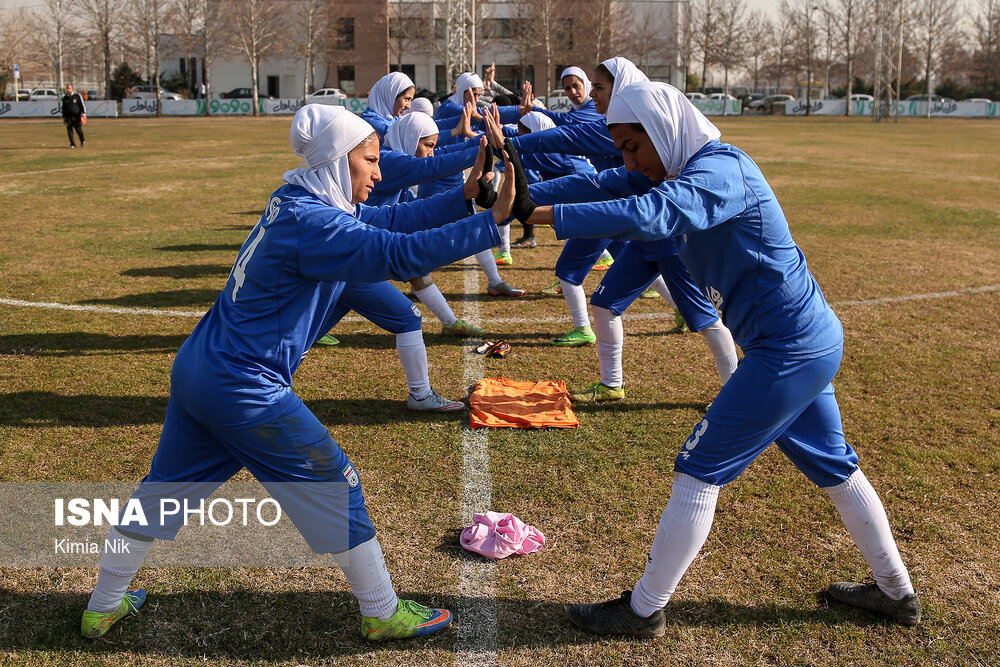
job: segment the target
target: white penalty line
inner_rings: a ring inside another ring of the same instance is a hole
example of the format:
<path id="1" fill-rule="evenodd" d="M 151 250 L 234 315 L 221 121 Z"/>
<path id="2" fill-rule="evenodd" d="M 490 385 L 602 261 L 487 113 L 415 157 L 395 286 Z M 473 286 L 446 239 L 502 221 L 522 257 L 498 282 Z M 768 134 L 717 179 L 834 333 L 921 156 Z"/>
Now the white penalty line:
<path id="1" fill-rule="evenodd" d="M 0 305 L 19 307 L 130 315 L 146 315 L 170 317 L 202 317 L 208 310 L 179 310 L 148 308 L 68 304 L 52 302 L 35 302 L 16 299 L 0 298 Z M 949 291 L 859 300 L 848 300 L 830 303 L 832 307 L 867 306 L 914 301 L 946 298 L 1000 291 L 1000 284 Z M 570 317 L 562 316 L 541 318 L 491 318 L 490 324 L 555 324 L 570 321 Z M 474 272 L 467 269 L 466 276 L 465 310 L 479 317 L 479 302 L 471 297 L 478 291 L 478 284 L 469 286 L 468 274 Z M 637 320 L 653 320 L 673 317 L 673 313 L 657 313 L 626 314 L 626 319 Z M 365 322 L 364 318 L 357 316 L 349 316 L 341 320 L 347 322 Z"/>
<path id="2" fill-rule="evenodd" d="M 496 568 L 493 562 L 476 560 L 463 555 L 458 585 L 458 601 L 456 613 L 458 628 L 458 641 L 455 664 L 465 667 L 495 667 L 498 657 L 498 612 L 495 591 Z M 492 503 L 492 488 L 487 429 L 473 429 L 467 426 L 463 429 L 462 444 L 463 453 L 461 519 L 461 526 L 471 525 L 474 513 L 489 511 Z M 474 258 L 465 259 L 463 316 L 469 323 L 478 326 L 481 320 L 479 302 L 474 296 L 479 292 L 478 265 Z M 463 350 L 463 380 L 466 386 L 476 385 L 483 377 L 485 364 L 482 356 L 472 352 L 472 343 L 467 340 Z"/>
<path id="3" fill-rule="evenodd" d="M 0 178 L 12 178 L 81 170 L 106 168 L 154 166 L 172 164 L 181 164 L 211 161 L 225 161 L 270 158 L 278 156 L 287 157 L 285 153 L 271 153 L 269 154 L 239 155 L 233 156 L 217 156 L 157 161 L 135 162 L 97 163 L 75 166 L 33 171 L 10 173 L 0 173 Z"/>

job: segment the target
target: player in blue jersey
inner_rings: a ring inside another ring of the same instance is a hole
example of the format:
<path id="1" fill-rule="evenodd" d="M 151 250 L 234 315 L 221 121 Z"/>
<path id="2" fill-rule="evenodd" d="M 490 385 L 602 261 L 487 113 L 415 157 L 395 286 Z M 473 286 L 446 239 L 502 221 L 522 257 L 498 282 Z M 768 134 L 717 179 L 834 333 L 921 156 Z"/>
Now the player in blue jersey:
<path id="1" fill-rule="evenodd" d="M 414 98 L 415 86 L 412 80 L 403 72 L 391 72 L 378 80 L 370 89 L 366 109 L 359 115 L 374 128 L 380 140 L 383 140 L 390 127 L 400 118 L 407 114 Z M 455 143 L 461 143 L 467 138 L 476 136 L 468 125 L 474 108 L 464 109 L 454 117 L 450 117 L 441 124 L 441 146 Z"/>
<path id="2" fill-rule="evenodd" d="M 116 621 L 141 607 L 146 592 L 126 590 L 156 538 L 173 540 L 184 518 L 179 515 L 155 521 L 165 485 L 195 505 L 245 467 L 276 497 L 315 553 L 332 553 L 342 567 L 362 613 L 362 634 L 369 641 L 425 635 L 451 623 L 449 611 L 429 608 L 397 597 L 362 496 L 359 474 L 340 447 L 292 389 L 292 375 L 336 310 L 346 282 L 372 283 L 388 279 L 405 280 L 493 245 L 497 240 L 496 222 L 509 216 L 514 179 L 507 178 L 492 209 L 473 216 L 461 190 L 425 201 L 378 208 L 361 206 L 380 177 L 378 141 L 372 127 L 341 107 L 307 104 L 295 114 L 289 135 L 293 149 L 306 165 L 283 174 L 285 184 L 271 195 L 263 214 L 241 248 L 223 291 L 178 351 L 172 369 L 166 420 L 149 472 L 134 495 L 154 520 L 147 526 L 113 527 L 108 539 L 123 548 L 102 555 L 98 580 L 80 624 L 86 638 L 101 637 Z"/>
<path id="3" fill-rule="evenodd" d="M 772 441 L 814 483 L 827 492 L 874 575 L 875 584 L 835 583 L 828 589 L 832 599 L 877 612 L 909 625 L 920 622 L 920 603 L 894 541 L 882 502 L 858 466 L 858 457 L 845 439 L 832 384 L 843 354 L 843 331 L 790 234 L 784 214 L 757 165 L 741 150 L 720 142 L 717 131 L 680 91 L 664 83 L 635 83 L 614 96 L 608 111 L 609 129 L 630 171 L 638 171 L 658 184 L 646 194 L 602 203 L 558 205 L 531 210 L 532 202 L 516 201 L 515 213 L 533 222 L 552 223 L 559 238 L 607 236 L 624 240 L 676 239 L 681 257 L 720 313 L 746 355 L 676 456 L 673 488 L 656 533 L 644 573 L 634 590 L 608 602 L 573 606 L 568 611 L 574 624 L 594 632 L 649 637 L 664 634 L 664 607 L 708 536 L 721 487 L 735 479 Z"/>

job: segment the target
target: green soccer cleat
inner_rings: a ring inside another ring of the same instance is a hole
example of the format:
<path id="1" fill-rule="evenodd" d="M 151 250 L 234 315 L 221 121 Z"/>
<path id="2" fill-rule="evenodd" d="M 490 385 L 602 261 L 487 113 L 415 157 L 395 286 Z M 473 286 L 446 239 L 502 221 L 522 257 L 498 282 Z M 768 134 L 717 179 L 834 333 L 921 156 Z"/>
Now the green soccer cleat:
<path id="1" fill-rule="evenodd" d="M 326 334 L 315 342 L 314 345 L 329 346 L 334 346 L 339 345 L 340 341 L 331 335 L 330 334 Z"/>
<path id="2" fill-rule="evenodd" d="M 455 323 L 451 325 L 444 325 L 442 328 L 442 334 L 447 335 L 466 337 L 481 337 L 485 334 L 485 330 L 469 323 L 463 319 L 457 319 Z"/>
<path id="3" fill-rule="evenodd" d="M 596 337 L 590 325 L 582 327 L 575 327 L 564 335 L 552 340 L 553 346 L 577 347 L 592 344 L 596 341 Z"/>
<path id="4" fill-rule="evenodd" d="M 146 598 L 146 591 L 141 588 L 127 591 L 117 610 L 110 612 L 100 612 L 85 610 L 82 617 L 81 626 L 81 635 L 86 638 L 94 639 L 103 636 L 113 624 L 132 613 L 136 613 L 143 604 Z"/>
<path id="5" fill-rule="evenodd" d="M 561 284 L 561 281 L 557 280 L 549 286 L 541 290 L 541 294 L 552 296 L 557 295 L 561 295 L 563 292 Z"/>
<path id="6" fill-rule="evenodd" d="M 430 634 L 450 624 L 454 618 L 449 610 L 425 607 L 416 602 L 409 600 L 400 599 L 395 614 L 386 620 L 370 617 L 363 617 L 361 628 L 362 636 L 369 641 L 381 641 L 391 639 L 401 639 L 421 636 Z"/>
<path id="7" fill-rule="evenodd" d="M 640 298 L 645 299 L 651 299 L 658 298 L 659 296 L 658 292 L 651 286 L 645 290 L 640 296 Z"/>
<path id="8" fill-rule="evenodd" d="M 495 264 L 498 266 L 511 266 L 513 263 L 512 257 L 510 252 L 499 252 L 494 254 Z"/>
<path id="9" fill-rule="evenodd" d="M 624 399 L 625 395 L 624 387 L 610 387 L 600 382 L 597 382 L 581 392 L 569 395 L 572 403 L 592 403 L 599 402 L 616 401 Z"/>
<path id="10" fill-rule="evenodd" d="M 613 258 L 610 254 L 606 254 L 601 256 L 597 262 L 592 268 L 593 271 L 605 271 L 609 269 L 614 262 Z"/>
<path id="11" fill-rule="evenodd" d="M 677 332 L 682 333 L 688 332 L 689 328 L 683 316 L 676 312 L 674 316 L 675 325 Z"/>

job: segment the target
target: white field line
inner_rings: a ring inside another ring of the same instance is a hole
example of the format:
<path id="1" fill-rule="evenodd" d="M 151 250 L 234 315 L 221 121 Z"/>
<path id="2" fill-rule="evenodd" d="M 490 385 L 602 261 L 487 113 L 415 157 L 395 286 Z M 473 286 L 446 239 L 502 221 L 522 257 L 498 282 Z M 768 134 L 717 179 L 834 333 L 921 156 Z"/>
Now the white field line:
<path id="1" fill-rule="evenodd" d="M 478 560 L 463 553 L 458 586 L 459 601 L 457 605 L 458 641 L 455 664 L 464 667 L 492 667 L 497 664 L 498 630 L 498 615 L 495 591 L 495 564 L 491 561 Z M 472 525 L 473 513 L 489 511 L 492 504 L 492 487 L 487 433 L 488 429 L 472 429 L 468 426 L 463 429 L 462 444 L 463 452 L 461 526 Z M 479 267 L 474 257 L 465 259 L 463 318 L 471 324 L 479 326 L 481 320 L 478 300 L 473 296 L 479 293 Z M 484 377 L 484 357 L 473 352 L 473 344 L 467 340 L 464 347 L 463 380 L 466 386 L 473 386 Z"/>
<path id="2" fill-rule="evenodd" d="M 0 305 L 35 308 L 131 315 L 147 315 L 171 317 L 202 317 L 206 310 L 178 310 L 69 304 L 50 302 L 35 302 L 16 299 L 0 298 Z M 862 300 L 848 300 L 830 303 L 834 307 L 865 306 L 945 298 L 1000 291 L 1000 284 L 950 291 L 877 298 Z M 490 324 L 549 324 L 569 322 L 569 316 L 555 316 L 544 318 L 492 318 Z M 626 314 L 625 318 L 635 320 L 650 320 L 672 318 L 674 313 L 657 313 Z M 475 285 L 472 292 L 466 292 L 465 308 L 467 312 L 475 310 L 475 317 L 479 318 L 478 303 L 470 295 L 476 293 Z M 358 316 L 348 316 L 341 321 L 362 323 L 365 319 Z M 468 384 L 474 384 L 479 378 Z"/>
<path id="3" fill-rule="evenodd" d="M 220 161 L 243 160 L 280 157 L 288 157 L 283 153 L 223 156 L 217 156 L 182 159 L 140 162 L 124 162 L 91 164 L 43 170 L 11 173 L 0 173 L 0 178 L 12 178 L 54 173 L 92 169 L 126 167 L 133 167 L 154 166 L 172 164 L 181 164 L 210 161 Z"/>

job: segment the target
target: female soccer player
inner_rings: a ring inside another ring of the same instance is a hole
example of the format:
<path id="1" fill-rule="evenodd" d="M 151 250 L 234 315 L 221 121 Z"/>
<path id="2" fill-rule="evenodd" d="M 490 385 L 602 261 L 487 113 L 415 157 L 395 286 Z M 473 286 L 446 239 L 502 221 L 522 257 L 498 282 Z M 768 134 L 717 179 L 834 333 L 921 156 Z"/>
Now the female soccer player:
<path id="1" fill-rule="evenodd" d="M 884 614 L 906 625 L 920 622 L 921 605 L 895 544 L 882 503 L 857 464 L 858 457 L 844 438 L 841 417 L 831 382 L 841 364 L 844 332 L 792 239 L 783 212 L 758 167 L 743 151 L 719 141 L 719 133 L 678 89 L 662 83 L 635 83 L 617 94 L 608 107 L 608 127 L 630 171 L 638 171 L 658 184 L 646 194 L 608 202 L 540 207 L 530 215 L 531 222 L 552 223 L 559 238 L 598 236 L 630 240 L 676 238 L 682 259 L 717 308 L 746 355 L 676 456 L 673 489 L 659 523 L 644 574 L 633 590 L 609 602 L 572 606 L 568 613 L 573 623 L 592 632 L 650 637 L 664 634 L 664 607 L 708 536 L 721 487 L 733 480 L 773 441 L 808 478 L 827 492 L 874 574 L 876 584 L 834 583 L 828 591 L 833 599 Z M 515 212 L 522 216 L 532 207 L 519 201 Z"/>
<path id="2" fill-rule="evenodd" d="M 410 637 L 431 633 L 451 623 L 451 613 L 397 598 L 366 508 L 358 475 L 344 452 L 292 389 L 292 376 L 312 343 L 326 327 L 347 281 L 367 283 L 389 279 L 406 280 L 496 244 L 496 222 L 510 215 L 514 179 L 507 178 L 492 210 L 434 229 L 429 228 L 471 213 L 461 191 L 436 199 L 391 207 L 360 207 L 379 178 L 377 137 L 371 126 L 343 108 L 308 104 L 295 113 L 290 132 L 291 147 L 307 166 L 284 173 L 285 184 L 271 195 L 263 215 L 243 245 L 222 293 L 178 351 L 172 370 L 167 415 L 150 470 L 133 497 L 139 499 L 147 517 L 156 517 L 164 484 L 187 490 L 183 498 L 194 506 L 245 466 L 273 494 L 316 553 L 334 553 L 360 606 L 363 636 L 370 640 Z M 92 639 L 104 635 L 112 624 L 142 606 L 146 591 L 126 589 L 156 538 L 172 540 L 184 518 L 176 514 L 177 521 L 152 522 L 146 527 L 111 528 L 110 538 L 126 548 L 102 555 L 99 580 L 81 620 L 81 634 Z M 324 490 L 349 485 L 347 508 L 335 504 Z M 292 495 L 300 502 L 286 505 L 282 498 Z"/>

